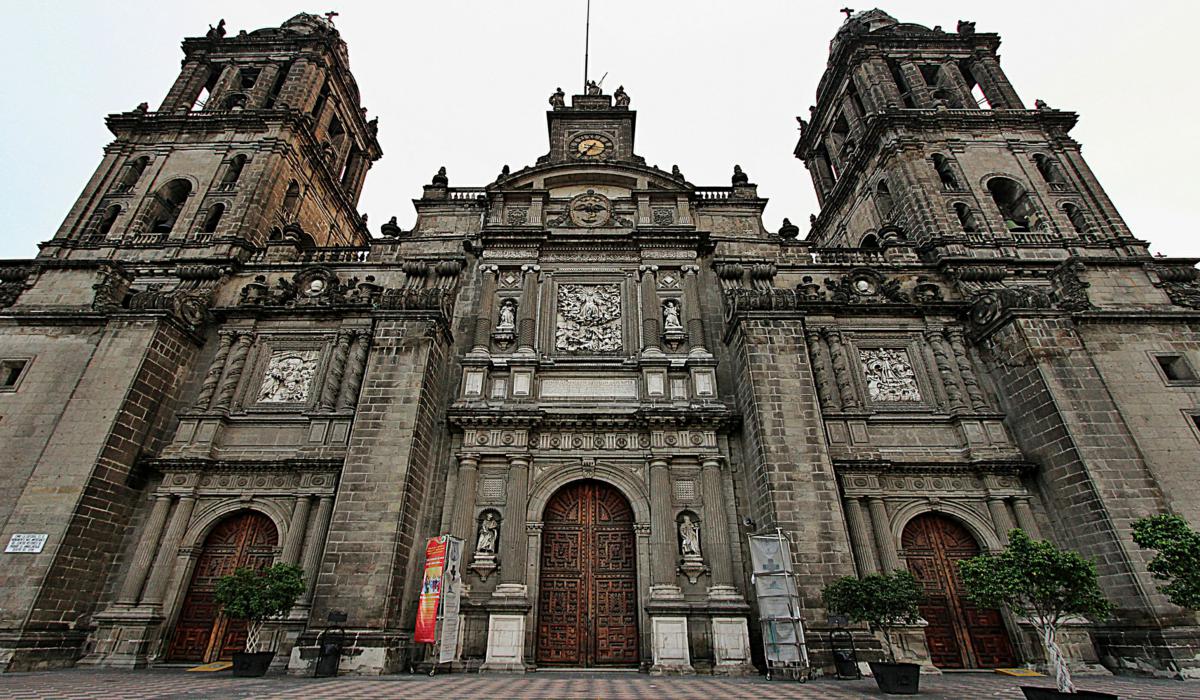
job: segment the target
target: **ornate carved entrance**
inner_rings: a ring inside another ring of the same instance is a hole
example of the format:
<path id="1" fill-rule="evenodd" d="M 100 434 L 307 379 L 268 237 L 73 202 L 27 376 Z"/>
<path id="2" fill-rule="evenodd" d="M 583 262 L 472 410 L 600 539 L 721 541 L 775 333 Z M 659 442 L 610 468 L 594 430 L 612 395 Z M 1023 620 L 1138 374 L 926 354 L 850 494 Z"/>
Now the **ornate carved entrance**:
<path id="1" fill-rule="evenodd" d="M 232 654 L 242 650 L 246 635 L 246 625 L 244 621 L 230 619 L 220 613 L 214 599 L 216 582 L 239 567 L 263 568 L 272 564 L 277 540 L 277 531 L 271 520 L 260 513 L 247 511 L 230 516 L 218 523 L 206 538 L 203 550 L 195 567 L 168 653 L 169 661 L 206 662 L 231 658 Z"/>
<path id="2" fill-rule="evenodd" d="M 638 661 L 636 555 L 633 511 L 628 501 L 614 488 L 602 482 L 587 480 L 567 484 L 551 498 L 545 509 L 539 585 L 537 660 L 539 664 L 583 667 L 636 665 Z"/>
<path id="3" fill-rule="evenodd" d="M 990 668 L 1012 666 L 1016 661 L 1000 610 L 976 607 L 963 596 L 963 586 L 957 567 L 958 561 L 977 555 L 981 550 L 972 535 L 958 523 L 942 515 L 930 513 L 918 516 L 908 523 L 903 533 L 902 542 L 909 569 L 925 588 L 926 601 L 920 607 L 921 614 L 928 623 L 925 632 L 932 663 L 939 668 Z"/>

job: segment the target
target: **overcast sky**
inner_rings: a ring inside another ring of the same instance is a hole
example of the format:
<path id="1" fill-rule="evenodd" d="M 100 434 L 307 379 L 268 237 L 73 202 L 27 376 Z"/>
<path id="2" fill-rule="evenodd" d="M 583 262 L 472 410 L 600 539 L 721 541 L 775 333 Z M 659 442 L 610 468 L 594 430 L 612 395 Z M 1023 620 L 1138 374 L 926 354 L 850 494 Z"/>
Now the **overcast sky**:
<path id="1" fill-rule="evenodd" d="M 370 214 L 372 231 L 394 214 L 405 227 L 414 219 L 411 201 L 441 164 L 447 167 L 452 186 L 484 185 L 507 163 L 517 170 L 546 152 L 546 98 L 559 84 L 571 95 L 581 84 L 585 0 L 368 2 L 346 0 L 316 7 L 276 1 L 165 2 L 158 0 L 19 2 L 3 2 L 6 30 L 0 53 L 9 75 L 0 89 L 0 202 L 5 213 L 0 258 L 31 257 L 53 233 L 91 175 L 111 137 L 102 118 L 145 101 L 157 107 L 178 72 L 182 37 L 199 35 L 223 16 L 231 33 L 278 25 L 298 11 L 341 13 L 335 21 L 346 41 L 365 106 L 378 118 L 384 156 L 369 173 L 359 209 Z M 772 230 L 784 215 L 801 224 L 818 208 L 806 170 L 791 154 L 797 138 L 795 115 L 807 115 L 846 1 L 592 0 L 591 72 L 609 91 L 623 83 L 638 114 L 636 150 L 651 164 L 679 167 L 697 185 L 727 185 L 733 164 L 740 163 L 770 202 L 765 217 Z M 957 19 L 975 20 L 978 31 L 1000 33 L 1002 66 L 1028 106 L 1037 98 L 1082 116 L 1072 135 L 1136 235 L 1166 254 L 1199 256 L 1197 178 L 1200 89 L 1194 78 L 1194 28 L 1200 24 L 1200 2 L 1162 0 L 1153 4 L 1035 0 L 988 2 L 894 0 L 881 7 L 899 20 L 954 30 Z"/>

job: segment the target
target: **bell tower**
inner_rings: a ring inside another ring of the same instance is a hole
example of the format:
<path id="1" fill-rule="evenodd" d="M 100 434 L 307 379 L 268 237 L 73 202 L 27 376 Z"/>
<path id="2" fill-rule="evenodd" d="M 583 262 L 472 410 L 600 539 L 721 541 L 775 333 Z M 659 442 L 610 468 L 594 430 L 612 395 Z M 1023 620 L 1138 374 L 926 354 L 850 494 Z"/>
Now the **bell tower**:
<path id="1" fill-rule="evenodd" d="M 973 22 L 959 21 L 955 32 L 900 22 L 879 9 L 849 15 L 831 43 L 830 57 L 808 119 L 799 118 L 802 134 L 795 152 L 810 172 L 821 206 L 808 238 L 819 246 L 872 248 L 898 238 L 915 246 L 920 254 L 937 256 L 1011 255 L 1027 248 L 1095 246 L 1144 254 L 1144 244 L 1133 237 L 1069 135 L 1077 120 L 1076 113 L 1054 109 L 1040 99 L 1029 109 L 1000 66 L 997 34 L 976 32 Z"/>
<path id="2" fill-rule="evenodd" d="M 117 138 L 105 148 L 104 158 L 53 239 L 43 245 L 42 257 L 101 257 L 118 259 L 232 257 L 243 256 L 273 240 L 289 240 L 303 247 L 363 245 L 370 237 L 356 207 L 368 168 L 382 153 L 376 138 L 377 120 L 368 120 L 348 64 L 348 51 L 330 18 L 300 13 L 280 26 L 227 37 L 223 20 L 203 37 L 184 39 L 181 72 L 156 111 L 144 102 L 131 111 L 108 116 L 107 125 Z"/>

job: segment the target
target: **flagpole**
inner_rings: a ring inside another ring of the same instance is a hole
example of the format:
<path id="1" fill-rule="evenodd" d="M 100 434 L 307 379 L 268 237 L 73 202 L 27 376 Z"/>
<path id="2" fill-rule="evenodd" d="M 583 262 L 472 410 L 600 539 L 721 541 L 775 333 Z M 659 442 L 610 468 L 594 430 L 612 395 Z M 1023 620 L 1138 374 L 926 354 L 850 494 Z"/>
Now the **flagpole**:
<path id="1" fill-rule="evenodd" d="M 590 32 L 590 0 L 587 0 L 587 4 L 585 26 L 585 43 L 584 80 L 583 91 L 586 95 L 588 78 L 588 62 L 589 54 Z"/>

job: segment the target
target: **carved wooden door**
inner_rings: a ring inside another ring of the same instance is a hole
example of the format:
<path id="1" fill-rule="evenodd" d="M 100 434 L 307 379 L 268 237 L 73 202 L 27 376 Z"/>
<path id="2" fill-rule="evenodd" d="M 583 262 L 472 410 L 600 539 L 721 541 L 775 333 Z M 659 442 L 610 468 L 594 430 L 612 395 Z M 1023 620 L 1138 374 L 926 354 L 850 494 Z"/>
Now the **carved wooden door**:
<path id="1" fill-rule="evenodd" d="M 553 496 L 545 509 L 539 585 L 537 660 L 539 664 L 582 667 L 601 666 L 629 666 L 638 664 L 636 557 L 632 510 L 628 502 L 616 489 L 597 481 L 581 481 L 567 485 Z"/>
<path id="2" fill-rule="evenodd" d="M 229 517 L 217 524 L 205 541 L 203 550 L 196 564 L 174 633 L 168 655 L 169 661 L 204 662 L 229 659 L 234 652 L 243 651 L 247 630 L 245 622 L 228 618 L 220 612 L 214 598 L 217 580 L 239 568 L 263 568 L 273 563 L 277 539 L 276 528 L 269 518 L 257 512 L 244 512 Z"/>
<path id="3" fill-rule="evenodd" d="M 937 514 L 925 514 L 915 518 L 905 527 L 902 542 L 909 569 L 924 587 L 926 599 L 920 607 L 921 614 L 929 624 L 924 631 L 933 664 L 940 668 L 990 668 L 1012 666 L 1016 661 L 1000 610 L 976 607 L 963 595 L 964 589 L 957 565 L 960 560 L 979 554 L 979 546 L 967 530 L 953 520 Z"/>

